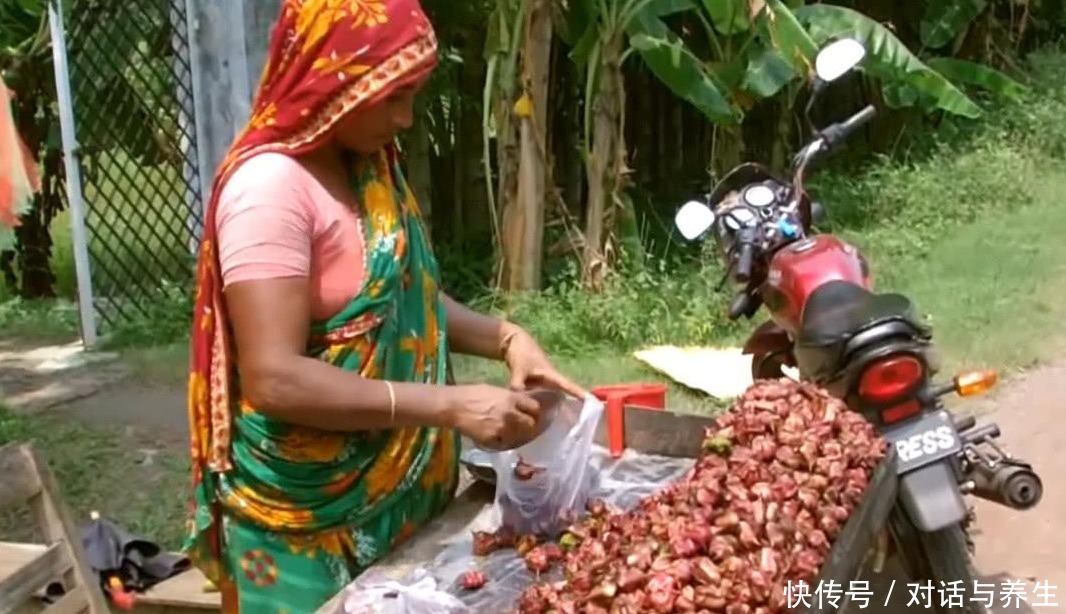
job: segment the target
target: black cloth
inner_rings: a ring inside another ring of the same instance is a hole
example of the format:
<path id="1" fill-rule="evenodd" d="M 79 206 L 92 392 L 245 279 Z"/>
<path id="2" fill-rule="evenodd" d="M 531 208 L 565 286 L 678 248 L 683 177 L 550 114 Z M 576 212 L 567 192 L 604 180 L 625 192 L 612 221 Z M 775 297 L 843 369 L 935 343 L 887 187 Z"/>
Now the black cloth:
<path id="1" fill-rule="evenodd" d="M 117 575 L 127 590 L 140 592 L 189 568 L 191 564 L 188 558 L 164 550 L 157 544 L 134 534 L 110 520 L 98 518 L 83 526 L 81 530 L 83 546 L 89 566 L 98 574 L 106 589 L 108 578 Z"/>
<path id="2" fill-rule="evenodd" d="M 157 544 L 134 534 L 110 520 L 97 517 L 81 527 L 81 537 L 87 564 L 97 577 L 105 594 L 110 596 L 112 592 L 109 580 L 114 577 L 118 578 L 126 592 L 139 593 L 189 568 L 191 564 L 188 558 L 164 550 Z M 62 584 L 55 582 L 46 587 L 45 603 L 53 603 L 63 596 L 64 590 Z"/>

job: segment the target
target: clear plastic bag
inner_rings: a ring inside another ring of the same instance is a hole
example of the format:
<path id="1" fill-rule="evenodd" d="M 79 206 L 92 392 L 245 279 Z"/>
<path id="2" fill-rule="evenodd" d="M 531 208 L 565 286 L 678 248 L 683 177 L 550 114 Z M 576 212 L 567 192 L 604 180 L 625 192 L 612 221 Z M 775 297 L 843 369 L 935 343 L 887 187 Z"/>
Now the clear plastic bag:
<path id="1" fill-rule="evenodd" d="M 567 527 L 573 515 L 580 515 L 594 486 L 595 471 L 591 464 L 593 440 L 604 409 L 604 404 L 590 394 L 583 400 L 567 399 L 554 408 L 550 424 L 540 436 L 520 448 L 494 453 L 490 456 L 496 476 L 495 505 L 500 524 L 519 534 L 555 535 Z M 534 474 L 526 479 L 516 477 L 516 467 L 520 461 L 536 469 Z"/>
<path id="2" fill-rule="evenodd" d="M 384 580 L 359 587 L 351 586 L 335 614 L 475 614 L 473 610 L 456 597 L 438 588 L 436 580 L 425 569 L 418 569 L 407 582 L 399 582 L 392 580 Z"/>

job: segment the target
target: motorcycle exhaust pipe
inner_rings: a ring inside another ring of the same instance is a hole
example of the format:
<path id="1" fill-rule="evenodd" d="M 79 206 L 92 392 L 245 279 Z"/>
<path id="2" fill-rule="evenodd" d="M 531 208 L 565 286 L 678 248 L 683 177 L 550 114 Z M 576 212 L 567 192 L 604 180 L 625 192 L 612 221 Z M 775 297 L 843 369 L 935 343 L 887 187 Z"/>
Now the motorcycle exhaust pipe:
<path id="1" fill-rule="evenodd" d="M 987 500 L 1019 510 L 1026 510 L 1035 506 L 1042 498 L 1042 481 L 1027 465 L 1003 461 L 991 467 L 983 463 L 976 463 L 971 471 L 970 479 L 973 485 L 971 494 Z"/>

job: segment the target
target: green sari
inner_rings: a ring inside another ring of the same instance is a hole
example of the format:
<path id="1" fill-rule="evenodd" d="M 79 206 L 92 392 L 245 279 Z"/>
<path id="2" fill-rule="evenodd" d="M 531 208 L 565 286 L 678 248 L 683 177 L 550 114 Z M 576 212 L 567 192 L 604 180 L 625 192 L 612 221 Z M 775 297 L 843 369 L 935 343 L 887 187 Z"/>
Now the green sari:
<path id="1" fill-rule="evenodd" d="M 314 612 L 373 562 L 443 510 L 453 497 L 457 486 L 459 443 L 456 432 L 432 428 L 405 428 L 353 433 L 327 432 L 282 422 L 259 412 L 244 401 L 233 402 L 229 471 L 199 471 L 187 550 L 191 558 L 222 591 L 224 612 L 301 614 Z M 416 204 L 392 155 L 386 153 L 356 162 L 352 186 L 360 194 L 366 238 L 366 284 L 350 304 L 333 318 L 314 324 L 308 354 L 371 379 L 445 384 L 447 352 L 445 315 L 439 292 L 439 272 Z M 208 404 L 207 382 L 194 370 L 190 383 L 191 407 L 198 401 Z M 194 423 L 206 428 L 205 421 L 194 415 Z M 199 433 L 201 442 L 211 434 Z"/>

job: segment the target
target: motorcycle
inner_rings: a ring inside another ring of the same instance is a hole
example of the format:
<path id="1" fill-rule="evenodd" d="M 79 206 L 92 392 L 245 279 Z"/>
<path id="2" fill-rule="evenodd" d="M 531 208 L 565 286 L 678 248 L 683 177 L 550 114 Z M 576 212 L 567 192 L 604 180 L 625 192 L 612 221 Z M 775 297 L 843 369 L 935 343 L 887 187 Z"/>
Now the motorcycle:
<path id="1" fill-rule="evenodd" d="M 824 219 L 825 207 L 808 196 L 803 182 L 812 163 L 823 158 L 876 115 L 875 107 L 867 106 L 847 119 L 818 130 L 811 120 L 811 108 L 827 86 L 859 65 L 867 53 L 862 43 L 846 37 L 827 45 L 816 55 L 811 93 L 805 115 L 813 139 L 794 157 L 791 180 L 783 180 L 758 163 L 745 163 L 730 171 L 703 200 L 691 200 L 677 211 L 674 222 L 681 235 L 692 242 L 709 232 L 727 269 L 722 282 L 731 281 L 739 288 L 728 308 L 729 319 L 752 318 L 764 306 L 770 317 L 754 331 L 742 351 L 752 357 L 753 379 L 784 377 L 787 369 L 796 369 L 801 379 L 816 382 L 870 420 L 897 452 L 898 494 L 887 528 L 905 572 L 917 582 L 931 581 L 934 588 L 960 587 L 969 612 L 983 612 L 985 607 L 969 599 L 975 584 L 966 529 L 972 517 L 963 495 L 969 494 L 1020 510 L 1032 508 L 1042 497 L 1042 482 L 1030 465 L 1011 456 L 995 443 L 1001 432 L 995 423 L 978 426 L 973 416 L 955 416 L 942 402 L 947 395 L 967 397 L 985 392 L 997 383 L 995 371 L 964 372 L 943 383 L 935 380 L 939 367 L 930 327 L 923 322 L 910 299 L 898 293 L 875 293 L 868 261 L 855 246 L 831 234 L 817 234 L 812 227 Z"/>

